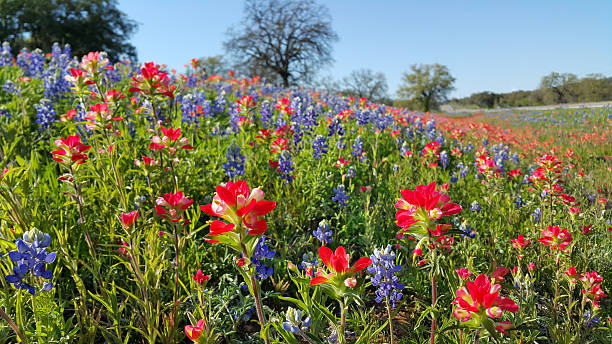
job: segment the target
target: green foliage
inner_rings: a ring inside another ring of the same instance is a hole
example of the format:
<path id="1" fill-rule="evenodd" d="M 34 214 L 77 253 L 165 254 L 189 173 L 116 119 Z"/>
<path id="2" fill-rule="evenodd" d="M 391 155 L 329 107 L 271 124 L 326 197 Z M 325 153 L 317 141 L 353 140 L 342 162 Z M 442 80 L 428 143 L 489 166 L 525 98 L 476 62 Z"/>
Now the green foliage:
<path id="1" fill-rule="evenodd" d="M 411 72 L 402 74 L 402 84 L 397 92 L 400 99 L 408 99 L 420 105 L 422 111 L 426 112 L 436 108 L 441 103 L 447 99 L 448 93 L 454 89 L 453 85 L 455 78 L 451 76 L 450 72 L 447 66 L 441 65 L 436 63 L 427 65 L 419 64 L 410 65 Z"/>

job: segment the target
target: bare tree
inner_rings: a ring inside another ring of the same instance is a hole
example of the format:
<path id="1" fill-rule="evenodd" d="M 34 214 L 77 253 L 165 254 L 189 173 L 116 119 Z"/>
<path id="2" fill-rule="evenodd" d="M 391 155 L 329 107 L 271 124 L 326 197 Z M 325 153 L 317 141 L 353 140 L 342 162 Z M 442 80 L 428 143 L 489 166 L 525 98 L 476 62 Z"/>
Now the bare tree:
<path id="1" fill-rule="evenodd" d="M 351 72 L 349 76 L 342 79 L 342 93 L 347 96 L 352 96 L 358 98 L 363 97 L 370 101 L 378 102 L 387 98 L 387 91 L 388 87 L 386 78 L 384 74 L 380 72 L 376 73 L 370 69 L 359 69 Z"/>
<path id="2" fill-rule="evenodd" d="M 304 83 L 308 82 L 319 68 L 332 62 L 332 43 L 338 39 L 337 35 L 331 28 L 331 18 L 326 7 L 317 4 L 312 0 L 247 0 L 245 7 L 245 17 L 239 29 L 227 31 L 229 38 L 224 44 L 224 48 L 248 74 L 258 74 L 270 81 L 279 81 L 286 87 L 293 84 Z"/>

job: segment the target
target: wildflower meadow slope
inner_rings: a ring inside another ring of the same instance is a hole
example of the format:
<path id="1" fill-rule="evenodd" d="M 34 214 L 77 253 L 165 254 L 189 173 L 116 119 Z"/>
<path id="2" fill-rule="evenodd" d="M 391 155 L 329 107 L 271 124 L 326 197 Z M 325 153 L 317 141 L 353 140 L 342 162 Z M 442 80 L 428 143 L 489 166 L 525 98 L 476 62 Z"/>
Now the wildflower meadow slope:
<path id="1" fill-rule="evenodd" d="M 0 261 L 0 343 L 425 343 L 609 343 L 612 339 L 612 304 L 607 294 L 612 288 L 612 160 L 612 109 L 546 114 L 509 114 L 459 118 L 405 110 L 303 88 L 281 88 L 256 77 L 180 74 L 156 63 L 112 62 L 100 51 L 73 58 L 69 46 L 54 45 L 50 53 L 24 50 L 15 55 L 5 43 L 0 52 Z"/>

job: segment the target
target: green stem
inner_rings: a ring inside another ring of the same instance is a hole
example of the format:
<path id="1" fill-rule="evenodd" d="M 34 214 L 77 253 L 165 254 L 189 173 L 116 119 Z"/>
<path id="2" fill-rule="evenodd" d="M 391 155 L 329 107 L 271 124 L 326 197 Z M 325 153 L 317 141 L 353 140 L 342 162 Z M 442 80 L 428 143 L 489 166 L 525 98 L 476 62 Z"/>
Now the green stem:
<path id="1" fill-rule="evenodd" d="M 23 343 L 27 343 L 27 341 L 25 337 L 21 332 L 18 327 L 9 316 L 5 313 L 4 308 L 3 310 L 0 306 L 0 317 L 1 317 L 6 321 Z"/>
<path id="2" fill-rule="evenodd" d="M 341 318 L 340 329 L 338 334 L 340 341 L 342 344 L 346 343 L 345 334 L 346 315 L 346 311 L 345 302 L 343 298 L 339 300 L 341 314 Z"/>
<path id="3" fill-rule="evenodd" d="M 390 344 L 394 344 L 394 338 L 393 321 L 391 309 L 389 302 L 389 299 L 390 298 L 386 297 L 386 301 L 387 313 L 389 321 L 390 339 Z"/>
<path id="4" fill-rule="evenodd" d="M 435 269 L 435 262 L 436 252 L 435 248 L 432 252 L 432 272 L 431 276 L 432 294 L 432 310 L 435 309 L 437 296 L 436 276 Z M 435 343 L 436 319 L 435 312 L 432 312 L 432 317 L 431 332 L 430 343 L 433 344 Z"/>
<path id="5" fill-rule="evenodd" d="M 250 280 L 246 282 L 250 284 L 250 285 L 255 301 L 256 310 L 259 322 L 261 327 L 262 332 L 266 325 L 266 320 L 263 311 L 261 299 L 260 290 L 254 274 L 247 268 L 246 272 Z M 241 245 L 242 250 L 242 254 L 244 258 L 250 259 L 246 246 L 243 242 Z M 266 330 L 266 333 L 263 337 L 266 344 L 271 344 Z M 242 234 L 240 239 L 242 243 Z"/>

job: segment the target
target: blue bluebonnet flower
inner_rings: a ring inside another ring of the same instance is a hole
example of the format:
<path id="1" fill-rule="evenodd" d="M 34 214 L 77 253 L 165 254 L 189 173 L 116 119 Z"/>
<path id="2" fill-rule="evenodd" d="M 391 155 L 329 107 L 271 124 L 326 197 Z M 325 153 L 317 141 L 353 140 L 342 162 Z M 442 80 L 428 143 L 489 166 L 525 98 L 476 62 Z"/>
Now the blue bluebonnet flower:
<path id="1" fill-rule="evenodd" d="M 327 338 L 327 343 L 330 344 L 340 344 L 339 336 L 336 329 L 334 328 L 333 327 L 330 334 Z"/>
<path id="2" fill-rule="evenodd" d="M 46 270 L 46 265 L 54 262 L 56 258 L 56 252 L 47 253 L 47 248 L 50 246 L 51 240 L 49 235 L 36 229 L 25 233 L 22 239 L 17 239 L 15 243 L 18 250 L 9 252 L 8 256 L 13 263 L 13 273 L 5 276 L 6 281 L 12 284 L 16 289 L 26 289 L 31 295 L 36 295 L 36 288 L 23 280 L 30 275 L 34 276 L 38 281 L 43 280 L 41 291 L 50 291 L 53 287 L 53 283 L 45 280 L 50 280 L 53 276 L 52 270 Z"/>
<path id="3" fill-rule="evenodd" d="M 340 137 L 337 142 L 336 146 L 341 150 L 345 149 L 346 148 L 346 144 L 343 137 Z"/>
<path id="4" fill-rule="evenodd" d="M 12 65 L 13 56 L 11 52 L 11 48 L 9 43 L 7 42 L 3 42 L 2 45 L 0 52 L 0 67 L 3 66 Z"/>
<path id="5" fill-rule="evenodd" d="M 584 315 L 584 321 L 586 325 L 590 328 L 593 328 L 595 324 L 599 324 L 600 320 L 597 316 L 593 315 L 592 315 L 590 311 L 586 311 Z"/>
<path id="6" fill-rule="evenodd" d="M 443 145 L 445 141 L 444 135 L 443 137 L 441 134 L 438 134 L 438 135 L 435 140 L 435 141 L 441 145 Z"/>
<path id="7" fill-rule="evenodd" d="M 310 268 L 314 269 L 319 264 L 319 260 L 317 256 L 316 256 L 311 252 L 307 252 L 302 255 L 302 262 L 298 264 L 298 268 L 302 270 L 306 270 Z"/>
<path id="8" fill-rule="evenodd" d="M 540 208 L 536 208 L 531 216 L 533 217 L 532 222 L 539 222 L 539 221 L 541 217 L 542 213 Z"/>
<path id="9" fill-rule="evenodd" d="M 307 331 L 310 327 L 311 322 L 311 318 L 307 316 L 305 319 L 302 319 L 303 315 L 302 310 L 296 309 L 289 307 L 286 313 L 286 321 L 283 322 L 282 325 L 285 330 L 290 332 L 296 334 L 301 331 Z"/>
<path id="10" fill-rule="evenodd" d="M 372 263 L 367 269 L 368 273 L 374 274 L 371 281 L 373 286 L 378 287 L 375 293 L 376 296 L 375 301 L 379 303 L 388 298 L 388 301 L 392 308 L 395 308 L 396 304 L 403 296 L 401 292 L 405 286 L 398 282 L 398 277 L 394 275 L 401 270 L 401 265 L 395 264 L 395 252 L 392 252 L 391 245 L 387 245 L 387 247 L 381 250 L 377 249 L 374 250 L 374 254 L 370 256 Z"/>
<path id="11" fill-rule="evenodd" d="M 360 135 L 355 140 L 352 146 L 353 150 L 352 153 L 354 157 L 358 158 L 359 156 L 360 158 L 363 153 L 363 140 Z"/>
<path id="12" fill-rule="evenodd" d="M 273 259 L 275 256 L 275 251 L 269 250 L 268 246 L 265 242 L 267 237 L 262 236 L 259 240 L 253 252 L 251 259 L 251 263 L 254 265 L 257 279 L 261 281 L 273 275 L 273 267 L 269 267 L 262 261 Z"/>
<path id="13" fill-rule="evenodd" d="M 215 114 L 224 112 L 226 110 L 226 106 L 227 102 L 225 95 L 225 91 L 220 89 L 218 85 L 217 89 L 218 93 L 217 98 L 215 99 L 213 108 Z"/>
<path id="14" fill-rule="evenodd" d="M 340 120 L 336 118 L 334 118 L 328 126 L 328 137 L 330 137 L 337 133 L 338 133 L 339 137 L 344 135 L 344 130 L 341 125 Z"/>
<path id="15" fill-rule="evenodd" d="M 456 183 L 458 181 L 458 177 L 456 173 L 454 172 L 452 172 L 450 178 L 449 182 L 452 183 Z"/>
<path id="16" fill-rule="evenodd" d="M 348 205 L 347 202 L 349 198 L 349 197 L 345 192 L 345 186 L 341 184 L 334 188 L 333 189 L 333 190 L 335 194 L 332 198 L 332 200 L 339 203 L 341 207 L 344 207 Z"/>
<path id="17" fill-rule="evenodd" d="M 440 162 L 443 168 L 446 168 L 448 164 L 449 160 L 448 152 L 445 150 L 440 153 Z"/>
<path id="18" fill-rule="evenodd" d="M 245 157 L 241 153 L 240 147 L 232 143 L 228 148 L 226 155 L 228 161 L 222 165 L 226 173 L 230 179 L 235 179 L 237 176 L 244 175 L 245 171 Z"/>
<path id="19" fill-rule="evenodd" d="M 294 164 L 291 160 L 291 156 L 289 151 L 285 150 L 280 153 L 279 159 L 279 164 L 278 169 L 281 174 L 281 178 L 287 183 L 291 183 L 293 181 L 293 177 L 292 173 L 294 170 Z"/>
<path id="20" fill-rule="evenodd" d="M 407 156 L 407 155 L 410 151 L 411 153 L 409 144 L 407 142 L 403 142 L 401 145 L 400 150 L 400 155 L 403 156 Z"/>
<path id="21" fill-rule="evenodd" d="M 329 227 L 329 225 L 325 219 L 321 221 L 320 221 L 318 226 L 317 229 L 313 231 L 313 236 L 314 236 L 323 244 L 327 244 L 332 242 L 332 236 L 333 232 L 332 231 Z"/>
<path id="22" fill-rule="evenodd" d="M 4 116 L 5 117 L 9 118 L 11 117 L 11 113 L 4 107 L 0 107 L 0 117 Z"/>
<path id="23" fill-rule="evenodd" d="M 272 126 L 273 124 L 273 112 L 272 105 L 268 100 L 264 100 L 266 101 L 263 101 L 261 106 L 260 113 L 262 125 L 263 128 L 268 128 Z"/>
<path id="24" fill-rule="evenodd" d="M 102 81 L 104 85 L 112 85 L 122 80 L 122 79 L 121 75 L 117 69 L 113 68 L 111 69 L 105 69 L 104 72 L 104 77 Z"/>
<path id="25" fill-rule="evenodd" d="M 474 150 L 475 147 L 474 147 L 472 143 L 468 143 L 464 148 L 463 150 L 465 154 L 467 151 L 468 153 Z"/>
<path id="26" fill-rule="evenodd" d="M 13 81 L 9 80 L 8 79 L 2 87 L 6 92 L 16 95 L 20 95 L 20 91 Z"/>
<path id="27" fill-rule="evenodd" d="M 31 77 L 37 78 L 41 78 L 43 74 L 44 68 L 44 62 L 45 58 L 41 50 L 37 49 L 31 52 L 24 48 L 18 55 L 16 61 L 17 65 L 23 70 L 25 75 Z"/>
<path id="28" fill-rule="evenodd" d="M 477 212 L 481 210 L 481 208 L 479 202 L 475 200 L 476 201 L 473 201 L 471 205 L 471 209 L 469 209 L 473 212 Z"/>
<path id="29" fill-rule="evenodd" d="M 251 306 L 244 311 L 241 315 L 239 310 L 231 309 L 230 312 L 231 313 L 234 320 L 245 321 L 249 321 L 253 316 L 253 312 L 255 311 L 254 307 Z M 245 286 L 247 291 L 249 289 L 248 288 L 245 283 L 244 285 L 243 283 L 243 289 L 246 289 L 244 288 Z"/>
<path id="30" fill-rule="evenodd" d="M 356 175 L 356 170 L 354 166 L 349 166 L 347 170 L 346 177 L 349 178 L 354 178 Z"/>
<path id="31" fill-rule="evenodd" d="M 429 142 L 430 141 L 436 140 L 437 136 L 438 136 L 437 133 L 435 125 L 436 125 L 436 121 L 433 119 L 431 119 L 426 123 L 425 128 L 425 136 Z"/>
<path id="32" fill-rule="evenodd" d="M 37 111 L 36 116 L 37 117 L 36 121 L 39 125 L 39 129 L 42 130 L 51 128 L 56 119 L 57 112 L 53 109 L 51 101 L 47 99 L 41 99 L 40 103 L 34 105 Z"/>
<path id="33" fill-rule="evenodd" d="M 466 236 L 472 239 L 474 239 L 476 235 L 475 231 L 474 230 L 471 225 L 465 223 L 461 223 L 459 227 L 459 229 L 462 233 L 463 231 L 462 236 Z"/>
<path id="34" fill-rule="evenodd" d="M 58 43 L 54 43 L 51 50 L 51 58 L 47 66 L 42 75 L 43 79 L 44 93 L 44 97 L 48 99 L 55 100 L 65 98 L 67 93 L 71 91 L 71 83 L 65 79 L 65 76 L 70 75 L 70 69 L 72 61 L 71 54 L 71 49 L 69 45 L 66 45 L 62 51 Z"/>
<path id="35" fill-rule="evenodd" d="M 326 138 L 325 137 L 321 135 L 317 135 L 313 141 L 312 140 L 313 155 L 316 161 L 322 158 L 322 155 L 327 153 L 327 150 L 328 146 L 326 142 Z"/>
<path id="36" fill-rule="evenodd" d="M 520 196 L 516 197 L 516 198 L 513 203 L 515 204 L 516 208 L 520 208 L 521 207 L 525 204 Z"/>

